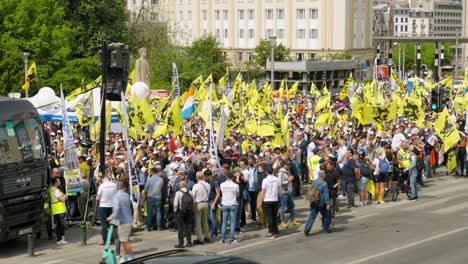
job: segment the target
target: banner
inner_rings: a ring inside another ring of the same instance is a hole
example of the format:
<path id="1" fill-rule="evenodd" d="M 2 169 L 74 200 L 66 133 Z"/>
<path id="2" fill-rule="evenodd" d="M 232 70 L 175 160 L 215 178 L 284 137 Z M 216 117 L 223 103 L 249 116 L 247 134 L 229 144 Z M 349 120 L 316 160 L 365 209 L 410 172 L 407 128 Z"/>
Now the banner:
<path id="1" fill-rule="evenodd" d="M 122 113 L 125 125 L 123 131 L 123 136 L 126 143 L 127 153 L 128 157 L 129 173 L 129 180 L 130 194 L 131 200 L 134 206 L 138 205 L 140 196 L 139 189 L 139 183 L 137 175 L 137 172 L 132 153 L 130 138 L 128 134 L 128 118 L 125 100 L 124 92 L 121 92 L 122 104 L 121 102 L 122 108 Z"/>
<path id="2" fill-rule="evenodd" d="M 74 142 L 73 132 L 68 118 L 66 104 L 63 93 L 62 86 L 61 88 L 62 114 L 62 126 L 64 145 L 63 144 L 64 149 L 65 169 L 64 175 L 65 181 L 66 193 L 73 193 L 80 192 L 83 190 L 80 186 L 81 173 L 78 159 Z"/>
<path id="3" fill-rule="evenodd" d="M 449 114 L 447 108 L 445 107 L 439 116 L 435 123 L 434 128 L 437 133 L 442 140 L 443 140 L 444 146 L 444 152 L 446 152 L 460 140 L 460 136 L 457 129 L 456 130 L 456 125 Z"/>
<path id="4" fill-rule="evenodd" d="M 213 118 L 213 111 L 212 107 L 213 103 L 213 84 L 210 85 L 209 94 L 210 102 L 209 106 L 210 110 L 209 122 L 210 126 L 209 145 L 209 151 L 211 158 L 212 161 L 216 161 L 215 168 L 216 166 L 219 170 L 221 168 L 220 167 L 217 150 L 215 143 L 215 141 L 214 134 L 215 134 Z"/>

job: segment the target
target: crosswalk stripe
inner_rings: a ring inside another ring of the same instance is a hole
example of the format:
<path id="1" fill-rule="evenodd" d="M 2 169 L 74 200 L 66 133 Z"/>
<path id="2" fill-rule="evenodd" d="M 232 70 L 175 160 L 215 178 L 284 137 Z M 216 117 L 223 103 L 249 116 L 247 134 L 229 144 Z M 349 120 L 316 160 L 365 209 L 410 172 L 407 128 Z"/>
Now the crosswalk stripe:
<path id="1" fill-rule="evenodd" d="M 431 212 L 431 213 L 438 214 L 442 214 L 455 213 L 459 212 L 464 209 L 467 209 L 468 207 L 468 203 L 464 201 L 461 201 L 464 203 L 457 204 L 447 207 L 437 210 Z"/>

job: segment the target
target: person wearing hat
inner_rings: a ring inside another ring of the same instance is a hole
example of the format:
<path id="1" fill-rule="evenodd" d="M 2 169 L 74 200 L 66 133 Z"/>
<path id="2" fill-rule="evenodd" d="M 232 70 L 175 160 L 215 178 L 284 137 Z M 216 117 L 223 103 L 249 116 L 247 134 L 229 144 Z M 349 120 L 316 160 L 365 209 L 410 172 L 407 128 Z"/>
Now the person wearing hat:
<path id="1" fill-rule="evenodd" d="M 117 238 L 120 243 L 120 263 L 133 259 L 132 253 L 132 249 L 130 244 L 129 239 L 132 229 L 133 218 L 132 209 L 132 205 L 129 193 L 125 190 L 125 186 L 124 182 L 119 181 L 116 185 L 116 192 L 114 196 L 113 203 L 112 213 L 106 220 L 111 224 L 117 226 Z"/>
<path id="2" fill-rule="evenodd" d="M 101 224 L 101 229 L 102 241 L 98 244 L 101 246 L 105 245 L 105 241 L 107 240 L 107 234 L 109 226 L 107 219 L 112 213 L 113 203 L 113 198 L 117 188 L 116 183 L 107 175 L 110 175 L 110 171 L 109 167 L 106 171 L 106 176 L 102 178 L 101 183 L 99 186 L 97 193 L 96 200 L 99 201 L 99 207 L 98 211 Z"/>
<path id="3" fill-rule="evenodd" d="M 151 171 L 151 175 L 148 179 L 145 184 L 144 191 L 144 196 L 146 196 L 147 215 L 146 216 L 146 228 L 148 232 L 153 230 L 152 224 L 153 210 L 154 207 L 156 210 L 156 228 L 159 232 L 162 228 L 162 210 L 165 210 L 162 206 L 162 191 L 164 184 L 162 177 L 158 175 L 159 169 L 154 166 Z"/>
<path id="4" fill-rule="evenodd" d="M 292 194 L 293 192 L 293 182 L 295 177 L 292 175 L 291 170 L 292 164 L 289 160 L 285 162 L 280 158 L 278 164 L 279 168 L 278 173 L 278 178 L 280 182 L 281 187 L 280 196 L 280 227 L 285 228 L 289 226 L 286 222 L 285 213 L 285 209 L 287 208 L 290 214 L 290 225 L 295 227 L 300 225 L 295 219 L 294 208 L 295 206 Z"/>

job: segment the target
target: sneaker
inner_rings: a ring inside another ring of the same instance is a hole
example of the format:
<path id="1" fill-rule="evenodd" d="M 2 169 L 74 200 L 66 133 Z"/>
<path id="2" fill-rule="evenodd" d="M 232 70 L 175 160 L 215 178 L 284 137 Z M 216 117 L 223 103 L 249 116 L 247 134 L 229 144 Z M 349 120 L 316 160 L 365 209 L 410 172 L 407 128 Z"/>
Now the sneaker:
<path id="1" fill-rule="evenodd" d="M 234 239 L 235 240 L 231 240 L 229 243 L 232 245 L 235 245 L 239 243 L 238 241 Z"/>
<path id="2" fill-rule="evenodd" d="M 193 244 L 198 245 L 202 245 L 205 243 L 197 239 L 193 241 Z"/>
<path id="3" fill-rule="evenodd" d="M 281 228 L 287 228 L 290 226 L 284 221 L 282 221 L 280 225 Z"/>
<path id="4" fill-rule="evenodd" d="M 304 229 L 304 231 L 303 231 L 305 236 L 308 237 L 309 235 L 309 230 Z"/>
<path id="5" fill-rule="evenodd" d="M 224 240 L 220 240 L 220 244 L 225 244 L 225 241 Z"/>
<path id="6" fill-rule="evenodd" d="M 341 194 L 341 195 L 338 196 L 338 199 L 341 200 L 345 200 L 346 198 L 346 196 L 345 196 Z"/>
<path id="7" fill-rule="evenodd" d="M 64 240 L 61 240 L 57 242 L 57 245 L 65 245 L 69 243 L 70 242 L 68 242 Z"/>
<path id="8" fill-rule="evenodd" d="M 204 242 L 209 243 L 212 241 L 208 238 L 206 238 L 205 237 Z"/>
<path id="9" fill-rule="evenodd" d="M 270 233 L 268 233 L 263 237 L 267 238 L 271 238 L 273 235 L 273 234 L 269 232 Z"/>
<path id="10" fill-rule="evenodd" d="M 302 225 L 300 223 L 294 220 L 293 219 L 290 223 L 290 225 L 296 227 Z"/>
<path id="11" fill-rule="evenodd" d="M 182 244 L 177 244 L 179 245 L 175 245 L 174 247 L 180 249 L 184 248 L 184 245 Z"/>
<path id="12" fill-rule="evenodd" d="M 383 200 L 379 202 L 381 203 L 379 204 L 385 204 L 385 201 Z"/>

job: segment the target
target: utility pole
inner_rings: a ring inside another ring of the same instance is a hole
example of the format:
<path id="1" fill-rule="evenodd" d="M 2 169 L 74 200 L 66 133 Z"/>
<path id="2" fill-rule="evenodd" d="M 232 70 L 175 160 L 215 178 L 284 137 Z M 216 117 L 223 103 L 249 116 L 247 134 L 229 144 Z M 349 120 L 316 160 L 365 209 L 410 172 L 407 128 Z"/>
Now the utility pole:
<path id="1" fill-rule="evenodd" d="M 271 60 L 270 58 L 271 66 L 271 72 L 270 81 L 272 90 L 274 90 L 274 49 L 276 45 L 276 36 L 272 36 L 270 37 L 271 45 Z"/>

